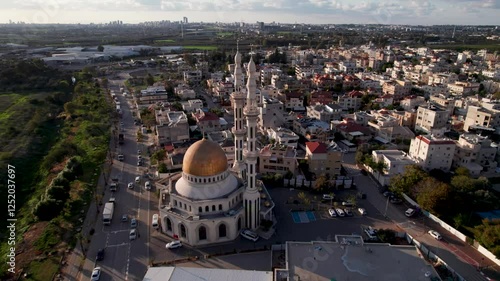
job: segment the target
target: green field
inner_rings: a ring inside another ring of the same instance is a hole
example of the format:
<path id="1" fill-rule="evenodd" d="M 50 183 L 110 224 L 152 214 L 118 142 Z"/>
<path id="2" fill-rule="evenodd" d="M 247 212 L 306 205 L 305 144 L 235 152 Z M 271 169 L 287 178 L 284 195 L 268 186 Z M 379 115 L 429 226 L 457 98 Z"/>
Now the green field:
<path id="1" fill-rule="evenodd" d="M 210 51 L 217 50 L 217 46 L 208 46 L 204 45 L 206 46 L 182 46 L 183 49 L 188 50 L 203 50 Z"/>
<path id="2" fill-rule="evenodd" d="M 217 32 L 217 36 L 222 37 L 226 37 L 231 36 L 235 33 L 231 32 Z"/>
<path id="3" fill-rule="evenodd" d="M 154 40 L 155 43 L 175 43 L 176 41 L 172 39 L 163 39 L 159 40 Z"/>

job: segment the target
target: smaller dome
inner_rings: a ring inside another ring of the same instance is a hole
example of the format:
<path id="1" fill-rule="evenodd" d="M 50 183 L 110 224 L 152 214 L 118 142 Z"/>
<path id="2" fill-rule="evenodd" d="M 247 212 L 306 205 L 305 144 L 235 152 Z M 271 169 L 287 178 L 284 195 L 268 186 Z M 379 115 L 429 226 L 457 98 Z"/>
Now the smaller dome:
<path id="1" fill-rule="evenodd" d="M 183 159 L 183 172 L 190 175 L 204 177 L 217 175 L 227 170 L 228 166 L 228 163 L 226 155 L 224 151 L 219 144 L 205 139 L 196 142 L 188 148 Z"/>

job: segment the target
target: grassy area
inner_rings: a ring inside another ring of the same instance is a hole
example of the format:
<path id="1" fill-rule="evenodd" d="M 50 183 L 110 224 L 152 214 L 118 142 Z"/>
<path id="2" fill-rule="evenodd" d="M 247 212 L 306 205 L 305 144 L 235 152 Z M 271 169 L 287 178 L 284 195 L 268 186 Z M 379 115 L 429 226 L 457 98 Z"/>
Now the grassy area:
<path id="1" fill-rule="evenodd" d="M 154 43 L 175 43 L 176 41 L 172 39 L 163 39 L 159 40 L 154 40 Z"/>
<path id="2" fill-rule="evenodd" d="M 217 32 L 217 36 L 222 37 L 228 37 L 233 35 L 235 33 L 231 32 Z"/>
<path id="3" fill-rule="evenodd" d="M 217 50 L 217 46 L 210 46 L 206 45 L 204 46 L 182 46 L 183 49 L 188 50 L 195 50 L 210 51 Z"/>
<path id="4" fill-rule="evenodd" d="M 24 280 L 44 281 L 49 280 L 53 280 L 53 278 L 58 271 L 59 265 L 59 261 L 60 257 L 56 256 L 52 256 L 44 259 L 35 261 L 31 263 L 27 270 L 29 276 Z"/>

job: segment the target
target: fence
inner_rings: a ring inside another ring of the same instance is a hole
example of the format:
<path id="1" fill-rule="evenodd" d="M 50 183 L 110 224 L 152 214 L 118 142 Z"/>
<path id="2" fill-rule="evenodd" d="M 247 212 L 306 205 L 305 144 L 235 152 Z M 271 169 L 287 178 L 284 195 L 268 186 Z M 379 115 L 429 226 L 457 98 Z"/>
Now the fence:
<path id="1" fill-rule="evenodd" d="M 315 180 L 311 181 L 309 181 L 304 178 L 294 178 L 290 179 L 284 179 L 284 186 L 291 187 L 301 187 L 312 188 L 314 187 L 316 182 Z M 334 186 L 338 186 L 336 187 L 342 186 L 345 188 L 351 188 L 353 184 L 353 180 L 349 178 L 345 177 L 344 178 L 340 178 L 335 180 L 331 180 L 330 183 Z"/>
<path id="2" fill-rule="evenodd" d="M 410 234 L 406 233 L 406 237 L 408 242 L 415 245 L 421 255 L 434 262 L 438 262 L 444 265 L 451 273 L 454 277 L 458 278 L 458 280 L 467 281 L 461 276 L 443 260 L 436 254 L 433 252 L 422 243 L 419 241 L 413 238 Z"/>

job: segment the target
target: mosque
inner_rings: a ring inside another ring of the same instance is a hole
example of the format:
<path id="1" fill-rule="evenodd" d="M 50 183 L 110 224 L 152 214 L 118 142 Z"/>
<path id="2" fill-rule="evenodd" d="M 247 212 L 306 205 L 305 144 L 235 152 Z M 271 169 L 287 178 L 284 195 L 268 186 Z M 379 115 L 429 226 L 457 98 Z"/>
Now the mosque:
<path id="1" fill-rule="evenodd" d="M 263 183 L 256 179 L 256 174 L 258 151 L 256 146 L 257 120 L 259 112 L 256 94 L 257 90 L 256 83 L 257 76 L 255 64 L 251 58 L 247 68 L 247 78 L 246 90 L 243 86 L 243 77 L 241 63 L 241 55 L 238 51 L 235 57 L 234 84 L 234 91 L 231 96 L 234 107 L 234 125 L 233 129 L 235 148 L 235 160 L 233 166 L 229 167 L 226 155 L 218 143 L 205 139 L 199 140 L 189 147 L 184 156 L 183 161 L 182 171 L 170 178 L 167 188 L 161 191 L 160 207 L 161 229 L 163 233 L 184 243 L 194 246 L 225 242 L 236 239 L 242 229 L 258 230 L 262 220 L 273 220 L 273 211 L 274 205 Z"/>

